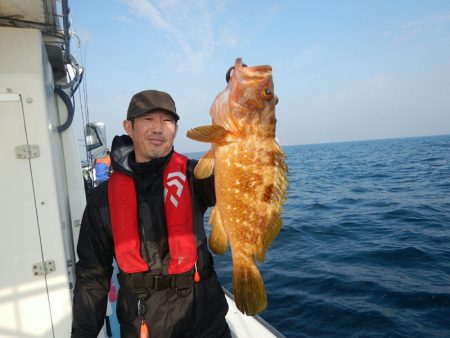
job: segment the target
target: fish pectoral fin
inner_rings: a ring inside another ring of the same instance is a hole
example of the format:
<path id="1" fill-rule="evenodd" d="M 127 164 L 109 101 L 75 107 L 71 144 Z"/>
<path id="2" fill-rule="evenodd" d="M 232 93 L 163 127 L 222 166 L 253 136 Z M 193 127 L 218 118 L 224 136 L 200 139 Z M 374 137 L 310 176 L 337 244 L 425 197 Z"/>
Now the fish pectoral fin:
<path id="1" fill-rule="evenodd" d="M 202 126 L 191 129 L 187 132 L 187 137 L 197 141 L 204 142 L 220 144 L 223 144 L 227 143 L 226 138 L 229 133 L 230 132 L 221 126 L 217 125 L 209 125 L 207 126 Z"/>
<path id="2" fill-rule="evenodd" d="M 209 177 L 213 174 L 214 164 L 214 159 L 212 150 L 210 149 L 199 161 L 196 166 L 194 170 L 194 174 L 197 179 L 203 179 Z"/>
<path id="3" fill-rule="evenodd" d="M 227 249 L 228 245 L 228 238 L 223 227 L 221 217 L 219 211 L 214 207 L 211 211 L 210 217 L 208 222 L 212 225 L 211 232 L 209 238 L 209 245 L 212 251 L 217 254 L 221 255 L 225 253 Z"/>
<path id="4" fill-rule="evenodd" d="M 266 253 L 271 244 L 278 234 L 282 226 L 282 222 L 281 213 L 276 213 L 273 217 L 272 221 L 268 225 L 266 229 L 260 236 L 257 241 L 255 248 L 255 252 L 254 253 L 257 260 L 262 263 L 264 262 Z"/>

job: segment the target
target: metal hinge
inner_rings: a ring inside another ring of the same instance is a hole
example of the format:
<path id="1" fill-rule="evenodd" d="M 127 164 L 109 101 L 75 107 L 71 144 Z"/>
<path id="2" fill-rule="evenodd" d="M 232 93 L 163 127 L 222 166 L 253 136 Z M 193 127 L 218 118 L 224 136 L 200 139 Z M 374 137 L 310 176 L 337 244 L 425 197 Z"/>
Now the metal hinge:
<path id="1" fill-rule="evenodd" d="M 21 145 L 15 147 L 16 157 L 16 158 L 21 159 L 30 159 L 39 157 L 40 155 L 39 145 Z"/>
<path id="2" fill-rule="evenodd" d="M 54 259 L 49 261 L 41 262 L 33 264 L 32 269 L 33 275 L 36 276 L 40 276 L 47 275 L 56 271 L 55 263 Z"/>

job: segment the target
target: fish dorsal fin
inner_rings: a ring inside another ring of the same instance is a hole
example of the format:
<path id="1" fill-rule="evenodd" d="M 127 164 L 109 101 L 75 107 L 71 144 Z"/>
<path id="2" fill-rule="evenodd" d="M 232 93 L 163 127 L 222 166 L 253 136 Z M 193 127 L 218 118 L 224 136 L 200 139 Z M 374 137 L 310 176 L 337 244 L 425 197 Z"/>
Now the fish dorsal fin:
<path id="1" fill-rule="evenodd" d="M 223 144 L 227 143 L 226 138 L 229 133 L 226 129 L 221 126 L 217 125 L 209 125 L 207 126 L 202 126 L 192 129 L 187 132 L 187 137 L 201 142 L 205 142 L 219 144 Z"/>
<path id="2" fill-rule="evenodd" d="M 196 178 L 201 179 L 207 178 L 213 174 L 214 164 L 214 159 L 212 150 L 210 149 L 199 161 L 196 166 L 194 170 L 194 174 Z"/>

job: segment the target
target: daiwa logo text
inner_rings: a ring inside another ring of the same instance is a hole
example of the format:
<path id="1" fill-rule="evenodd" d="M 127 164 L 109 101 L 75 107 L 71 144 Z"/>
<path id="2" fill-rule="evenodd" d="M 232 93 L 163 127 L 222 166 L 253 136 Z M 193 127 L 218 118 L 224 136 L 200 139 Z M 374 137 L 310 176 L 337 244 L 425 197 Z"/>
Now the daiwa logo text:
<path id="1" fill-rule="evenodd" d="M 169 173 L 167 177 L 167 185 L 164 189 L 164 199 L 165 201 L 168 196 L 170 201 L 175 207 L 178 207 L 179 199 L 183 191 L 183 183 L 181 183 L 186 181 L 186 176 L 181 172 L 172 172 L 174 173 Z M 169 187 L 176 186 L 176 190 L 175 194 L 173 193 L 175 189 Z"/>

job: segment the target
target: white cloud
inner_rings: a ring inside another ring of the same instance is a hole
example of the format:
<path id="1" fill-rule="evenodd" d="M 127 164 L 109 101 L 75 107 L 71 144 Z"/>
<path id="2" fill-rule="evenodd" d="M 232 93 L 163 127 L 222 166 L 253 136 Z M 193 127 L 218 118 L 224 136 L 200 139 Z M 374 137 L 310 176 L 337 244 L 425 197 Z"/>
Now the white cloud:
<path id="1" fill-rule="evenodd" d="M 430 20 L 428 21 L 433 22 L 439 24 L 445 24 L 450 22 L 450 13 L 445 13 L 447 14 L 440 14 L 428 17 L 427 20 Z"/>
<path id="2" fill-rule="evenodd" d="M 428 16 L 416 21 L 411 21 L 404 24 L 400 27 L 399 35 L 396 37 L 399 39 L 405 41 L 413 40 L 425 35 L 437 29 L 441 29 L 442 28 L 450 23 L 450 13 L 445 13 L 443 14 L 437 14 L 432 16 Z"/>
<path id="3" fill-rule="evenodd" d="M 115 19 L 115 20 L 120 22 L 131 23 L 133 22 L 129 17 L 121 15 L 122 16 L 117 16 Z"/>
<path id="4" fill-rule="evenodd" d="M 286 66 L 287 70 L 291 72 L 298 72 L 303 70 L 314 64 L 320 60 L 321 54 L 321 46 L 314 46 L 304 50 L 298 55 L 293 58 Z"/>
<path id="5" fill-rule="evenodd" d="M 423 33 L 425 25 L 424 21 L 420 21 L 415 22 L 409 22 L 401 26 L 401 32 L 400 36 L 402 40 L 406 40 L 406 41 L 415 39 Z"/>
<path id="6" fill-rule="evenodd" d="M 171 56 L 179 59 L 178 66 L 183 69 L 189 66 L 193 71 L 201 69 L 203 63 L 209 59 L 213 53 L 218 43 L 217 38 L 214 34 L 213 27 L 214 16 L 223 9 L 224 3 L 221 1 L 207 2 L 209 1 L 188 1 L 172 0 L 168 1 L 134 0 L 124 0 L 123 3 L 129 7 L 132 15 L 145 18 L 155 27 L 167 33 L 177 43 L 181 50 L 182 56 Z M 232 33 L 226 34 L 227 44 L 231 39 Z"/>
<path id="7" fill-rule="evenodd" d="M 128 0 L 123 2 L 129 6 L 134 15 L 147 18 L 157 27 L 167 31 L 171 31 L 172 29 L 169 23 L 163 18 L 161 13 L 150 1 L 144 0 Z"/>

